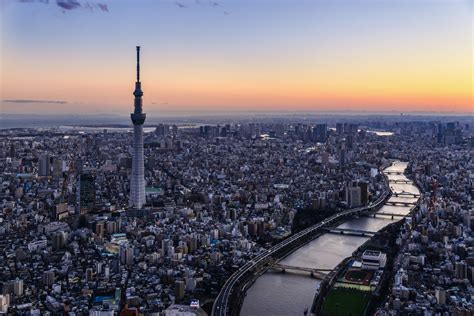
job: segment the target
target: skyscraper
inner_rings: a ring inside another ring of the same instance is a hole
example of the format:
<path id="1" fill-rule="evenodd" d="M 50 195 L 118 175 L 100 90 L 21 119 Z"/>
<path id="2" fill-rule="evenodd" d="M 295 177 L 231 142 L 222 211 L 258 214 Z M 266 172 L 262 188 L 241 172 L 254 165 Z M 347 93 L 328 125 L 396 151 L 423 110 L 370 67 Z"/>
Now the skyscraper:
<path id="1" fill-rule="evenodd" d="M 140 74 L 140 62 L 139 64 L 140 47 L 136 46 L 137 54 L 137 80 L 135 84 L 134 98 L 134 111 L 131 115 L 131 119 L 134 126 L 133 137 L 133 145 L 132 168 L 130 194 L 129 205 L 135 208 L 140 208 L 146 203 L 145 196 L 144 163 L 143 134 L 143 124 L 147 115 L 142 112 L 142 99 L 143 93 L 141 89 Z"/>
<path id="2" fill-rule="evenodd" d="M 95 179 L 93 175 L 87 174 L 81 174 L 79 177 L 78 196 L 79 194 L 79 206 L 80 214 L 85 214 L 89 213 L 93 211 L 95 207 Z"/>
<path id="3" fill-rule="evenodd" d="M 318 142 L 325 143 L 327 139 L 327 124 L 317 124 L 313 130 L 314 136 L 314 140 Z"/>
<path id="4" fill-rule="evenodd" d="M 38 174 L 39 176 L 43 176 L 45 177 L 50 175 L 50 159 L 49 155 L 42 155 L 39 159 L 39 170 Z"/>

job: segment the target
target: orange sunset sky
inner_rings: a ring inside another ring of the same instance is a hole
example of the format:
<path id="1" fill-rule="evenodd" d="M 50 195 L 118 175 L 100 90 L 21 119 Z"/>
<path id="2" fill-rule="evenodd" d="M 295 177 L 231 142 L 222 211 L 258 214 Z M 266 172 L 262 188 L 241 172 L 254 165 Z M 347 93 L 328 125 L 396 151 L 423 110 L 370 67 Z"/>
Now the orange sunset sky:
<path id="1" fill-rule="evenodd" d="M 145 112 L 152 113 L 215 111 L 387 111 L 409 112 L 413 111 L 473 113 L 473 41 L 473 1 L 432 1 L 426 0 L 400 1 L 299 1 L 221 1 L 214 4 L 191 1 L 77 1 L 78 6 L 64 7 L 51 0 L 21 1 L 8 0 L 1 3 L 1 113 L 77 113 L 81 114 L 108 113 L 126 114 L 132 110 L 135 66 L 135 45 L 142 46 L 142 76 Z"/>

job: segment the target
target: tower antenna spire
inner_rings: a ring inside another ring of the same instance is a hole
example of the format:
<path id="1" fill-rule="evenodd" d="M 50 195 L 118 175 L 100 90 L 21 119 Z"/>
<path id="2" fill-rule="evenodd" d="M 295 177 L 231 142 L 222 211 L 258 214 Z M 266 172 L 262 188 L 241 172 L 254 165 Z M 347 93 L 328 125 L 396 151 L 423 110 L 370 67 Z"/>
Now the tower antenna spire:
<path id="1" fill-rule="evenodd" d="M 137 82 L 140 82 L 140 46 L 136 46 L 137 58 Z"/>

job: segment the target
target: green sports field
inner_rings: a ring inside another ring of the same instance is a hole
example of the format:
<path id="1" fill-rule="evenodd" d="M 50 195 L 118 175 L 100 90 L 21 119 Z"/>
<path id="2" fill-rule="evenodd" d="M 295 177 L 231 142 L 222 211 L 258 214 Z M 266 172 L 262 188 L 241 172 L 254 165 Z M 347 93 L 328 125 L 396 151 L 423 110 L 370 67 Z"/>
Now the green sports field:
<path id="1" fill-rule="evenodd" d="M 351 289 L 337 288 L 333 288 L 329 293 L 322 307 L 322 316 L 363 316 L 366 308 L 369 301 L 370 295 L 369 293 Z"/>

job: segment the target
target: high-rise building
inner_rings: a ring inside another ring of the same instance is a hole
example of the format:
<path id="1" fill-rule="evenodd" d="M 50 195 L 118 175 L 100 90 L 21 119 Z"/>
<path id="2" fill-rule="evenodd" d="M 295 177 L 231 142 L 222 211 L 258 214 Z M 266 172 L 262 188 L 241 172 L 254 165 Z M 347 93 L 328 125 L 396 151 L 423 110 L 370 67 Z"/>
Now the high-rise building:
<path id="1" fill-rule="evenodd" d="M 467 277 L 467 266 L 466 262 L 462 261 L 460 262 L 455 262 L 455 278 L 458 279 L 466 279 Z"/>
<path id="2" fill-rule="evenodd" d="M 78 192 L 79 198 L 78 197 L 79 203 L 79 208 L 80 214 L 85 214 L 89 213 L 93 211 L 95 206 L 95 180 L 93 175 L 87 174 L 81 174 L 79 178 L 79 188 Z"/>
<path id="3" fill-rule="evenodd" d="M 436 300 L 438 304 L 442 305 L 446 304 L 446 293 L 445 289 L 444 289 L 440 287 L 436 287 L 435 290 L 435 294 Z"/>
<path id="4" fill-rule="evenodd" d="M 177 302 L 179 302 L 184 298 L 185 286 L 185 282 L 181 280 L 177 280 L 176 282 L 175 280 L 175 298 Z"/>
<path id="5" fill-rule="evenodd" d="M 23 294 L 23 280 L 17 278 L 14 282 L 13 285 L 13 290 L 15 295 L 18 296 L 22 296 Z"/>
<path id="6" fill-rule="evenodd" d="M 339 151 L 339 163 L 341 167 L 345 166 L 346 162 L 346 152 L 345 148 L 341 148 Z"/>
<path id="7" fill-rule="evenodd" d="M 54 157 L 53 164 L 53 171 L 52 173 L 54 178 L 58 178 L 61 177 L 62 173 L 63 162 L 61 159 L 55 158 Z"/>
<path id="8" fill-rule="evenodd" d="M 6 314 L 8 310 L 10 303 L 10 295 L 8 294 L 4 294 L 6 295 L 0 295 L 0 313 L 2 313 Z"/>
<path id="9" fill-rule="evenodd" d="M 86 281 L 89 282 L 93 280 L 93 268 L 87 268 L 86 271 Z"/>
<path id="10" fill-rule="evenodd" d="M 135 84 L 135 89 L 134 93 L 135 98 L 134 103 L 134 113 L 131 114 L 131 119 L 134 127 L 133 134 L 133 143 L 132 166 L 130 192 L 129 205 L 135 208 L 140 208 L 146 203 L 145 196 L 144 162 L 143 135 L 143 125 L 146 118 L 146 114 L 142 112 L 142 99 L 143 93 L 141 89 L 140 74 L 140 64 L 139 60 L 140 52 L 140 47 L 136 46 L 137 54 L 137 80 Z"/>
<path id="11" fill-rule="evenodd" d="M 15 158 L 16 157 L 16 153 L 15 148 L 13 143 L 11 143 L 8 156 L 12 158 Z"/>
<path id="12" fill-rule="evenodd" d="M 55 272 L 52 270 L 48 270 L 43 273 L 43 281 L 44 285 L 49 286 L 51 286 L 54 282 L 55 276 Z"/>
<path id="13" fill-rule="evenodd" d="M 51 238 L 52 242 L 52 246 L 54 250 L 59 250 L 65 247 L 68 236 L 67 232 L 63 231 L 60 231 L 53 234 L 52 234 Z"/>
<path id="14" fill-rule="evenodd" d="M 41 176 L 49 176 L 50 174 L 50 157 L 47 155 L 42 155 L 39 160 L 39 170 L 38 175 Z"/>
<path id="15" fill-rule="evenodd" d="M 347 187 L 346 190 L 346 200 L 349 206 L 352 207 L 357 207 L 361 206 L 361 188 L 357 186 L 353 186 L 351 187 Z"/>
<path id="16" fill-rule="evenodd" d="M 325 143 L 327 139 L 327 124 L 317 124 L 313 130 L 314 136 L 315 141 L 318 142 Z"/>
<path id="17" fill-rule="evenodd" d="M 343 123 L 337 123 L 336 126 L 336 133 L 339 135 L 343 135 L 344 131 L 344 127 Z"/>
<path id="18" fill-rule="evenodd" d="M 327 168 L 328 166 L 329 168 L 329 153 L 325 151 L 321 153 L 321 159 L 323 167 Z"/>
<path id="19" fill-rule="evenodd" d="M 133 264 L 134 260 L 134 248 L 130 246 L 121 246 L 120 249 L 119 253 L 120 257 L 120 262 L 124 265 L 130 266 Z"/>
<path id="20" fill-rule="evenodd" d="M 361 196 L 360 201 L 362 205 L 367 205 L 368 203 L 369 193 L 368 186 L 368 182 L 366 181 L 361 181 L 357 184 L 360 188 L 360 192 Z"/>
<path id="21" fill-rule="evenodd" d="M 156 135 L 159 136 L 164 136 L 168 135 L 170 130 L 169 125 L 162 124 L 158 124 L 158 125 L 155 130 Z"/>

